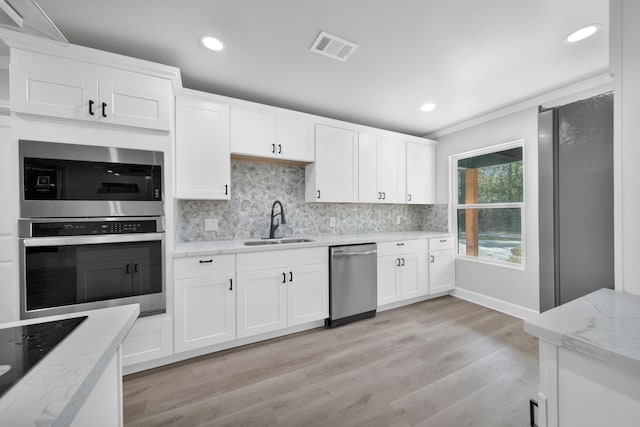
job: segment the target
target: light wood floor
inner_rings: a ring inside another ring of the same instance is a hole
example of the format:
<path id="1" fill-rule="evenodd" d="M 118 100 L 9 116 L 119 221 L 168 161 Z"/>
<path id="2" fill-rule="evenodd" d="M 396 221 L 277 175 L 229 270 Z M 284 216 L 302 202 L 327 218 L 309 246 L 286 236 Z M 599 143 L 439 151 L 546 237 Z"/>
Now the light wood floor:
<path id="1" fill-rule="evenodd" d="M 125 377 L 124 382 L 124 419 L 128 426 L 417 426 L 431 427 L 486 426 L 528 426 L 528 399 L 537 395 L 538 379 L 537 339 L 523 333 L 521 320 L 451 297 L 443 297 L 405 307 L 380 313 L 374 318 L 331 329 L 318 329 L 209 355 Z"/>

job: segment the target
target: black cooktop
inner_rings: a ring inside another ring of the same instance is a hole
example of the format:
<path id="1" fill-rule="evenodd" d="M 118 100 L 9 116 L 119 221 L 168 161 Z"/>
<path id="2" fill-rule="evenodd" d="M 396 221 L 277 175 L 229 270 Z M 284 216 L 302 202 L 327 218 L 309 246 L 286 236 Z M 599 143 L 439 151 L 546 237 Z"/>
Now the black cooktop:
<path id="1" fill-rule="evenodd" d="M 87 316 L 73 318 L 15 327 L 0 329 L 0 397 L 24 376 L 41 360 L 80 324 L 85 320 Z"/>

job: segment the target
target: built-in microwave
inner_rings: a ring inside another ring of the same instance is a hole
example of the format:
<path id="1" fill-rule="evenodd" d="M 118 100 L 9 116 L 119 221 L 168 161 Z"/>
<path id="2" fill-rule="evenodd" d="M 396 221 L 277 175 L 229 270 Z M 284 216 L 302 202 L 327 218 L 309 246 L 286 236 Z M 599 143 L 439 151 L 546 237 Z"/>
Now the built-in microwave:
<path id="1" fill-rule="evenodd" d="M 163 199 L 163 152 L 119 148 L 20 140 L 19 145 L 20 173 L 20 212 L 22 218 L 112 217 L 119 216 L 162 216 L 164 212 Z"/>

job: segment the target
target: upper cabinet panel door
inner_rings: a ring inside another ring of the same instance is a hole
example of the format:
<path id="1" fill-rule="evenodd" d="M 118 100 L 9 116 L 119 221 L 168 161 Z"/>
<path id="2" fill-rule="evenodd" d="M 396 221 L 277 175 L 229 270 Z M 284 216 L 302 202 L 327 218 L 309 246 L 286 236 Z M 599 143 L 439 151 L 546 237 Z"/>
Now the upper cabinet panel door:
<path id="1" fill-rule="evenodd" d="M 315 160 L 316 188 L 315 201 L 322 202 L 357 202 L 358 191 L 357 184 L 357 133 L 354 131 L 317 124 L 315 129 L 316 133 L 316 156 Z"/>
<path id="2" fill-rule="evenodd" d="M 358 201 L 362 203 L 382 203 L 382 191 L 378 187 L 378 172 L 377 168 L 378 162 L 378 137 L 368 133 L 360 132 L 358 138 Z"/>
<path id="3" fill-rule="evenodd" d="M 282 147 L 278 147 L 276 139 L 276 116 L 271 114 L 267 114 L 241 108 L 231 107 L 231 152 L 237 154 L 252 156 L 267 157 L 274 157 L 277 153 L 282 151 Z"/>
<path id="4" fill-rule="evenodd" d="M 89 79 L 78 73 L 48 69 L 12 69 L 12 79 L 11 110 L 17 112 L 71 119 L 90 120 L 98 120 L 98 85 L 96 79 Z"/>
<path id="5" fill-rule="evenodd" d="M 405 160 L 405 156 L 404 141 L 390 137 L 380 138 L 378 145 L 378 188 L 382 195 L 382 203 L 404 203 Z"/>
<path id="6" fill-rule="evenodd" d="M 230 162 L 229 139 L 229 107 L 197 98 L 179 96 L 176 100 L 176 198 L 181 199 L 195 199 L 230 200 Z"/>
<path id="7" fill-rule="evenodd" d="M 429 145 L 411 142 L 407 142 L 406 151 L 406 201 L 410 204 L 431 204 L 435 203 L 435 147 Z"/>
<path id="8" fill-rule="evenodd" d="M 313 162 L 315 157 L 314 146 L 313 123 L 308 121 L 285 117 L 277 117 L 277 146 L 276 155 L 282 159 L 309 162 Z"/>
<path id="9" fill-rule="evenodd" d="M 100 85 L 99 121 L 104 122 L 149 129 L 170 130 L 170 103 L 166 92 L 154 90 L 138 85 L 100 80 Z"/>

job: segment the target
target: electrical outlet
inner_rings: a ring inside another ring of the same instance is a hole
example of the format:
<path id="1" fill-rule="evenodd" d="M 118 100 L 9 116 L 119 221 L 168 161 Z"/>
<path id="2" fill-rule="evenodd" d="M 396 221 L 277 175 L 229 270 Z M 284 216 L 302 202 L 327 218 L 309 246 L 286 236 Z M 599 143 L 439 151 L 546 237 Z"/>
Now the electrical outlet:
<path id="1" fill-rule="evenodd" d="M 329 225 L 333 228 L 336 227 L 336 218 L 334 217 L 330 217 Z"/>
<path id="2" fill-rule="evenodd" d="M 219 229 L 218 220 L 216 219 L 205 219 L 204 221 L 204 225 L 205 231 L 218 231 Z"/>
<path id="3" fill-rule="evenodd" d="M 396 219 L 396 225 L 401 225 L 402 223 L 402 216 L 400 215 L 398 215 Z"/>

